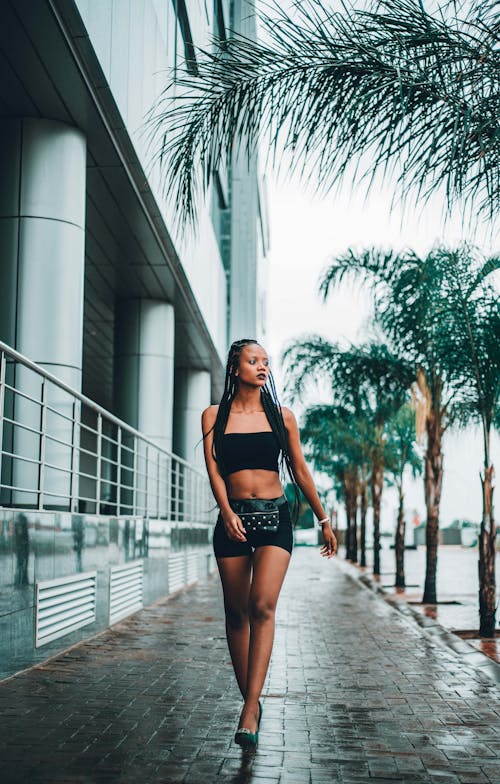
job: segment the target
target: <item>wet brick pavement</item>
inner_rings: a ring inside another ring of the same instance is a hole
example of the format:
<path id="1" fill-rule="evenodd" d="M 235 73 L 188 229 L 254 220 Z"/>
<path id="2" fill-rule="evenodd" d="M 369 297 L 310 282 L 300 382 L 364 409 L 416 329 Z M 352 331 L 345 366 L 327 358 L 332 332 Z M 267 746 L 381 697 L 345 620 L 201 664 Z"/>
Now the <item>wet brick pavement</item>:
<path id="1" fill-rule="evenodd" d="M 347 574 L 334 562 L 321 559 L 316 548 L 296 548 L 278 608 L 276 641 L 265 691 L 260 742 L 256 754 L 247 754 L 232 742 L 241 704 L 229 662 L 224 635 L 221 594 L 217 575 L 168 601 L 164 600 L 49 662 L 0 684 L 0 781 L 4 784 L 183 783 L 280 784 L 391 782 L 459 784 L 500 783 L 500 694 L 497 687 L 471 668 L 452 651 L 429 640 L 415 624 Z"/>

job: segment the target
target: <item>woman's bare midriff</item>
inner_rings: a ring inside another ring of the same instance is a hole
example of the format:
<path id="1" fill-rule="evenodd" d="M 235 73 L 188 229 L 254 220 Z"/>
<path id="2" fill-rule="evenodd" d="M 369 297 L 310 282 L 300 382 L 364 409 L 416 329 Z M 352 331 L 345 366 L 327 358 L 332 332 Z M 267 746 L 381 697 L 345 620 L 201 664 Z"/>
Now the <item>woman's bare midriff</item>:
<path id="1" fill-rule="evenodd" d="M 283 495 L 283 489 L 278 474 L 274 471 L 262 469 L 246 469 L 230 474 L 226 479 L 227 494 L 229 499 L 237 500 L 252 498 L 259 498 L 266 499 L 277 498 Z"/>

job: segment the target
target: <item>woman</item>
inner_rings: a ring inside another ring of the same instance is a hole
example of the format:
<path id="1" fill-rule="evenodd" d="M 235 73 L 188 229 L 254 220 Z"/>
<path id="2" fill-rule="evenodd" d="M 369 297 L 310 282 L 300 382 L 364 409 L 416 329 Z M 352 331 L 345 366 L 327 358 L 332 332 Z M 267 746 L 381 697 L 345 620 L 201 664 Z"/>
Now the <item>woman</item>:
<path id="1" fill-rule="evenodd" d="M 201 414 L 206 465 L 212 489 L 220 511 L 214 531 L 213 543 L 223 589 L 228 645 L 236 677 L 244 702 L 235 741 L 244 747 L 257 744 L 262 707 L 259 700 L 269 663 L 273 643 L 275 608 L 291 555 L 293 540 L 290 512 L 279 477 L 279 455 L 286 466 L 293 482 L 300 487 L 322 527 L 324 543 L 320 552 L 329 558 L 336 553 L 337 543 L 303 457 L 296 420 L 290 410 L 279 406 L 265 350 L 255 340 L 246 339 L 234 342 L 229 351 L 223 397 L 219 405 L 210 406 Z M 253 530 L 263 520 L 268 530 Z M 271 516 L 270 508 L 277 510 Z"/>

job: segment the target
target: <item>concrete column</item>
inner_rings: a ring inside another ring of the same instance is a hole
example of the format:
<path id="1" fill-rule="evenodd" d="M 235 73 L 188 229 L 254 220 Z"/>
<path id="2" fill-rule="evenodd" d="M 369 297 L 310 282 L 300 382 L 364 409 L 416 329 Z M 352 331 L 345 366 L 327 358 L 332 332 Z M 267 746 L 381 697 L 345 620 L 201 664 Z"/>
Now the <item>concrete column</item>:
<path id="1" fill-rule="evenodd" d="M 175 438 L 174 447 L 176 452 L 190 463 L 199 467 L 204 467 L 203 445 L 201 441 L 201 413 L 211 403 L 211 377 L 208 371 L 188 369 L 178 369 L 176 373 L 175 420 Z"/>
<path id="2" fill-rule="evenodd" d="M 79 130 L 55 121 L 28 118 L 2 121 L 0 125 L 0 251 L 0 333 L 5 341 L 76 388 L 81 388 L 83 320 L 84 243 L 86 180 L 86 140 Z"/>
<path id="3" fill-rule="evenodd" d="M 33 118 L 1 120 L 0 125 L 0 310 L 0 334 L 2 339 L 77 389 L 81 389 L 83 324 L 84 243 L 86 181 L 86 140 L 79 130 L 56 121 Z M 67 507 L 69 480 L 68 474 L 48 468 L 45 472 L 45 488 L 56 494 L 49 501 L 55 506 Z M 38 457 L 40 444 L 37 436 L 17 428 L 12 435 L 12 446 L 16 455 Z M 38 428 L 40 424 L 40 412 L 36 406 L 16 397 L 12 404 L 16 420 Z M 36 487 L 36 465 L 14 460 L 12 479 L 17 486 L 28 488 Z M 71 452 L 69 448 L 47 441 L 45 448 L 45 460 L 67 471 L 70 467 Z M 15 374 L 16 386 L 34 397 L 40 396 L 40 384 L 35 375 L 21 367 L 9 369 Z M 65 415 L 71 414 L 72 402 L 50 384 L 46 391 L 49 404 Z M 47 416 L 47 432 L 65 441 L 70 439 L 70 426 L 54 413 Z M 31 493 L 16 493 L 13 503 L 31 505 L 35 499 Z"/>
<path id="4" fill-rule="evenodd" d="M 174 309 L 171 304 L 154 300 L 135 299 L 118 301 L 116 310 L 115 387 L 115 407 L 117 415 L 167 450 L 172 450 L 173 395 L 174 381 Z"/>

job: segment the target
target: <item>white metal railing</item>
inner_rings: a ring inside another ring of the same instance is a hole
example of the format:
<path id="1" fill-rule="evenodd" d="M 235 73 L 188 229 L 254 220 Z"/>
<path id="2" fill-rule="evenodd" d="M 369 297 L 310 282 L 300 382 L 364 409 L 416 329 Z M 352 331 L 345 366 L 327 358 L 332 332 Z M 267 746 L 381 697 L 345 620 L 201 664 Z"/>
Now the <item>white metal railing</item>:
<path id="1" fill-rule="evenodd" d="M 86 513 L 141 516 L 179 522 L 210 523 L 213 519 L 213 502 L 207 477 L 186 461 L 161 447 L 0 340 L 0 506 L 6 507 L 65 510 Z"/>

